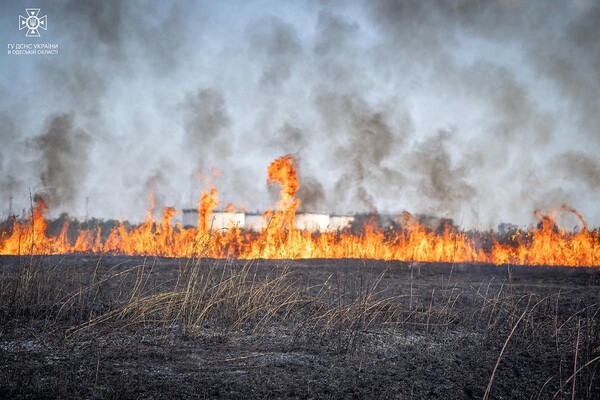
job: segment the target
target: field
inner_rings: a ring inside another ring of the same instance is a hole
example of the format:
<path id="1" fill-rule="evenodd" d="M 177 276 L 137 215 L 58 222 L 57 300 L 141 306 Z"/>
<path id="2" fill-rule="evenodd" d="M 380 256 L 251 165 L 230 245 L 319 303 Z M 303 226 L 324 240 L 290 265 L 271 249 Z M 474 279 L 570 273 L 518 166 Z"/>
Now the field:
<path id="1" fill-rule="evenodd" d="M 389 262 L 349 259 L 327 260 L 235 260 L 152 258 L 97 255 L 72 255 L 64 256 L 0 256 L 0 398 L 110 398 L 119 399 L 202 398 L 293 398 L 368 399 L 387 398 L 594 399 L 600 392 L 600 269 Z"/>

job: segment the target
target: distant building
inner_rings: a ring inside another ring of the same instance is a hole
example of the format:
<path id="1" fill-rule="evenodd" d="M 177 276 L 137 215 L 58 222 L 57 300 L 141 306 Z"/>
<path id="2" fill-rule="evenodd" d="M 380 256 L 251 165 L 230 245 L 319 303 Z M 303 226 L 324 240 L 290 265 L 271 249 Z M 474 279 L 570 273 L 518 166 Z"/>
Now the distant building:
<path id="1" fill-rule="evenodd" d="M 241 228 L 245 228 L 245 213 L 241 212 L 236 212 L 214 211 L 211 216 L 208 222 L 209 227 L 214 230 L 226 229 L 235 226 Z M 196 227 L 198 222 L 198 209 L 184 209 L 182 221 L 183 226 L 191 226 Z"/>
<path id="2" fill-rule="evenodd" d="M 262 214 L 258 213 L 245 213 L 245 224 L 244 229 L 250 230 L 258 232 L 267 227 L 267 224 Z"/>
<path id="3" fill-rule="evenodd" d="M 330 217 L 328 214 L 314 213 L 296 213 L 294 223 L 295 228 L 312 232 L 325 232 L 329 229 L 330 221 Z"/>
<path id="4" fill-rule="evenodd" d="M 245 227 L 245 213 L 241 212 L 225 212 L 217 211 L 212 213 L 211 219 L 209 221 L 209 225 L 213 230 L 217 230 L 226 229 L 234 227 L 243 228 Z"/>
<path id="5" fill-rule="evenodd" d="M 357 217 L 348 215 L 332 215 L 321 213 L 300 212 L 295 214 L 294 225 L 296 229 L 314 232 L 334 232 L 348 228 L 351 228 Z M 214 211 L 211 216 L 208 223 L 213 230 L 227 229 L 236 226 L 243 229 L 259 232 L 268 227 L 268 220 L 260 213 L 229 212 L 221 211 Z M 198 209 L 183 209 L 182 216 L 182 225 L 185 227 L 196 227 L 198 222 Z"/>

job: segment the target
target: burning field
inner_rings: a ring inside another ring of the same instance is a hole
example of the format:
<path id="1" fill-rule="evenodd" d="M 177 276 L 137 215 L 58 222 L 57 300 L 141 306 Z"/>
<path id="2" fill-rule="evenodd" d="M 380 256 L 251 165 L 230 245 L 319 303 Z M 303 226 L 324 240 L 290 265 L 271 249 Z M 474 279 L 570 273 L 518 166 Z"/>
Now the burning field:
<path id="1" fill-rule="evenodd" d="M 493 232 L 461 231 L 449 223 L 435 231 L 412 221 L 409 214 L 401 226 L 383 228 L 372 219 L 358 229 L 345 228 L 335 232 L 316 233 L 295 228 L 294 219 L 300 202 L 295 196 L 299 186 L 295 160 L 285 155 L 269 165 L 267 183 L 277 183 L 281 188 L 277 207 L 264 213 L 261 231 L 247 231 L 233 224 L 225 229 L 213 230 L 212 213 L 220 201 L 215 187 L 201 192 L 196 229 L 171 224 L 175 209 L 165 208 L 161 222 L 152 220 L 152 208 L 141 226 L 127 226 L 124 221 L 106 233 L 99 228 L 70 231 L 66 222 L 58 235 L 48 234 L 48 223 L 44 218 L 45 204 L 40 200 L 27 221 L 13 221 L 0 238 L 0 361 L 0 396 L 8 398 L 268 398 L 595 398 L 600 391 L 600 242 L 597 230 L 590 230 L 576 210 L 562 208 L 580 218 L 581 230 L 570 233 L 558 227 L 552 214 L 535 213 L 541 219 L 538 227 L 501 237 Z"/>
<path id="2" fill-rule="evenodd" d="M 38 5 L 0 0 L 0 32 L 5 46 L 0 77 L 0 399 L 556 399 L 600 400 L 600 101 L 600 2 L 593 0 L 481 0 L 227 1 L 55 0 Z"/>
<path id="3" fill-rule="evenodd" d="M 557 225 L 553 213 L 545 214 L 535 210 L 535 214 L 540 220 L 538 227 L 526 231 L 516 230 L 501 242 L 493 232 L 485 234 L 476 231 L 464 232 L 449 224 L 434 231 L 418 224 L 407 213 L 400 227 L 381 228 L 374 219 L 366 222 L 358 230 L 344 229 L 316 234 L 294 228 L 294 218 L 300 202 L 295 196 L 300 184 L 294 159 L 290 156 L 283 156 L 272 162 L 268 168 L 267 184 L 276 183 L 280 185 L 280 198 L 276 208 L 263 214 L 263 228 L 258 232 L 242 230 L 234 224 L 218 230 L 213 229 L 211 220 L 213 211 L 220 202 L 215 186 L 202 192 L 198 205 L 198 228 L 184 228 L 179 224 L 173 227 L 171 221 L 176 212 L 173 208 L 165 208 L 161 221 L 153 221 L 153 208 L 149 209 L 146 221 L 140 226 L 128 229 L 123 222 L 109 232 L 102 232 L 100 227 L 69 233 L 69 226 L 66 222 L 57 236 L 47 236 L 47 223 L 44 219 L 45 203 L 40 199 L 29 221 L 15 221 L 0 238 L 0 254 L 12 255 L 31 254 L 40 255 L 49 254 L 94 253 L 171 257 L 201 257 L 247 259 L 283 259 L 344 258 L 428 262 L 571 266 L 587 267 L 600 265 L 600 230 L 590 231 L 583 217 L 574 209 L 565 206 L 561 209 L 576 214 L 582 228 L 577 232 L 567 232 Z M 226 209 L 235 209 L 231 204 Z"/>

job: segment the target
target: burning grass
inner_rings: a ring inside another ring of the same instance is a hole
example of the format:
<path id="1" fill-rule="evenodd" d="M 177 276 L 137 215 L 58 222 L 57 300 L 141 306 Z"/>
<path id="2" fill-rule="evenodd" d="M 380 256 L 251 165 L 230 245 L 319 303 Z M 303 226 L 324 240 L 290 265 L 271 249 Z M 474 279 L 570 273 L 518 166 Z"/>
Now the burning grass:
<path id="1" fill-rule="evenodd" d="M 269 210 L 263 215 L 265 228 L 258 232 L 244 231 L 235 226 L 222 230 L 211 230 L 211 213 L 220 202 L 216 188 L 203 191 L 198 206 L 198 228 L 173 227 L 171 221 L 176 212 L 173 208 L 166 208 L 160 221 L 153 221 L 153 205 L 148 212 L 146 221 L 138 227 L 127 227 L 124 222 L 105 232 L 99 227 L 69 233 L 68 221 L 55 236 L 47 233 L 48 222 L 43 218 L 47 206 L 40 200 L 28 221 L 15 221 L 0 235 L 0 254 L 9 255 L 32 254 L 40 255 L 55 254 L 86 253 L 175 257 L 191 257 L 231 258 L 248 260 L 264 258 L 273 259 L 353 258 L 360 259 L 393 260 L 412 262 L 450 262 L 531 265 L 578 266 L 600 266 L 600 234 L 598 230 L 590 231 L 582 216 L 571 208 L 563 206 L 562 210 L 576 215 L 582 228 L 577 232 L 568 232 L 557 226 L 555 214 L 534 213 L 540 220 L 539 226 L 526 231 L 516 231 L 502 238 L 492 232 L 485 233 L 461 231 L 449 224 L 436 232 L 407 218 L 400 228 L 384 229 L 373 222 L 367 222 L 359 232 L 347 229 L 341 231 L 316 234 L 294 228 L 294 216 L 300 201 L 294 198 L 299 185 L 294 159 L 287 155 L 276 160 L 269 166 L 267 183 L 281 184 L 281 197 L 276 210 Z"/>
<path id="2" fill-rule="evenodd" d="M 597 266 L 600 259 L 599 231 L 590 231 L 580 215 L 581 231 L 568 233 L 558 227 L 553 215 L 537 214 L 541 225 L 526 232 L 517 231 L 500 241 L 495 233 L 463 232 L 449 225 L 435 232 L 408 221 L 399 229 L 387 230 L 368 222 L 360 232 L 349 230 L 317 234 L 294 229 L 298 182 L 293 158 L 284 156 L 269 166 L 269 181 L 282 185 L 279 207 L 264 214 L 266 228 L 259 232 L 210 229 L 210 215 L 219 202 L 215 187 L 201 194 L 198 228 L 172 227 L 173 209 L 167 207 L 160 222 L 153 221 L 151 208 L 145 223 L 134 228 L 121 223 L 104 232 L 99 228 L 70 230 L 67 221 L 57 234 L 49 234 L 43 201 L 36 206 L 29 221 L 14 221 L 0 238 L 0 397 L 171 398 L 223 397 L 230 398 L 349 398 L 427 397 L 432 398 L 593 398 L 600 390 L 600 275 L 597 268 L 549 268 L 545 266 Z"/>

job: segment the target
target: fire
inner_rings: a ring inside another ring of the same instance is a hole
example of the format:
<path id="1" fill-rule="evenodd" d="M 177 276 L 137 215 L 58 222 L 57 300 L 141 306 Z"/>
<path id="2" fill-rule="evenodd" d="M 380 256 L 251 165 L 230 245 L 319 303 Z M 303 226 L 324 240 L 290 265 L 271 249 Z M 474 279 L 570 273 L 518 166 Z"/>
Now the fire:
<path id="1" fill-rule="evenodd" d="M 220 202 L 218 195 L 217 190 L 214 186 L 211 187 L 209 192 L 202 191 L 200 200 L 198 204 L 198 223 L 197 225 L 199 232 L 204 233 L 209 232 L 210 228 L 210 218 L 212 213 L 214 209 Z"/>
<path id="2" fill-rule="evenodd" d="M 267 171 L 268 173 L 267 184 L 277 183 L 281 186 L 279 203 L 275 212 L 269 211 L 264 215 L 269 221 L 269 226 L 271 229 L 266 233 L 270 233 L 270 239 L 277 240 L 272 234 L 276 232 L 282 233 L 286 228 L 293 229 L 294 218 L 296 210 L 300 203 L 300 201 L 294 198 L 299 186 L 295 161 L 290 155 L 278 158 L 270 164 Z"/>
<path id="3" fill-rule="evenodd" d="M 100 228 L 78 231 L 73 242 L 68 238 L 69 225 L 65 224 L 58 236 L 47 236 L 47 223 L 44 217 L 47 207 L 43 201 L 38 202 L 29 220 L 24 222 L 14 221 L 11 230 L 0 234 L 0 255 L 77 253 L 81 252 L 176 257 L 233 257 L 243 259 L 267 258 L 274 259 L 316 258 L 361 258 L 389 260 L 429 262 L 460 262 L 527 265 L 600 266 L 600 239 L 598 231 L 590 231 L 582 216 L 573 208 L 563 207 L 563 211 L 571 212 L 580 220 L 582 228 L 579 232 L 568 232 L 557 226 L 555 214 L 534 213 L 540 220 L 539 227 L 525 231 L 517 231 L 507 240 L 499 241 L 492 235 L 488 235 L 492 242 L 482 245 L 475 234 L 446 227 L 436 233 L 417 223 L 407 214 L 401 230 L 382 229 L 374 222 L 367 222 L 359 235 L 347 229 L 337 232 L 312 233 L 294 228 L 294 216 L 300 202 L 295 196 L 299 186 L 296 164 L 292 156 L 284 156 L 273 161 L 268 168 L 267 184 L 281 185 L 280 198 L 275 210 L 269 210 L 263 215 L 265 227 L 259 232 L 250 232 L 235 226 L 220 230 L 213 230 L 211 216 L 216 206 L 220 204 L 217 189 L 211 185 L 208 191 L 202 191 L 198 206 L 198 224 L 196 228 L 184 228 L 180 225 L 173 226 L 172 221 L 177 212 L 172 208 L 164 208 L 161 220 L 155 221 L 153 217 L 154 201 L 152 195 L 145 223 L 129 229 L 123 222 L 108 232 L 102 232 Z M 236 208 L 228 204 L 227 211 L 234 212 Z"/>
<path id="4" fill-rule="evenodd" d="M 269 166 L 267 170 L 268 173 L 267 184 L 276 183 L 280 184 L 281 188 L 280 194 L 281 198 L 279 205 L 282 208 L 291 203 L 298 202 L 294 198 L 299 186 L 295 161 L 292 156 L 288 155 L 279 158 L 273 161 Z"/>

